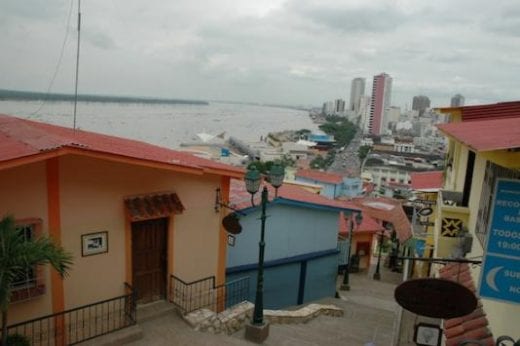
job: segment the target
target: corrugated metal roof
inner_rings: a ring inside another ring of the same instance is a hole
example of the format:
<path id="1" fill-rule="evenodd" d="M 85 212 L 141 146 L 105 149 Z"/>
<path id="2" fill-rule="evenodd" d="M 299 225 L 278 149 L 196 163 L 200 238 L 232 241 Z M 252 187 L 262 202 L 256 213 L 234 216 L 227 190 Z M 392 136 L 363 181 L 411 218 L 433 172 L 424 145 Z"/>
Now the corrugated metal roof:
<path id="1" fill-rule="evenodd" d="M 518 148 L 520 147 L 520 113 L 517 117 L 486 120 L 479 120 L 464 122 L 456 122 L 437 125 L 440 130 L 460 142 L 479 152 Z"/>
<path id="2" fill-rule="evenodd" d="M 79 130 L 23 119 L 7 115 L 0 114 L 0 163 L 59 150 L 65 148 L 71 148 L 100 153 L 116 155 L 146 161 L 197 169 L 203 171 L 207 169 L 217 170 L 232 176 L 241 176 L 244 171 L 240 168 L 197 157 L 193 155 L 149 144 L 144 142 Z"/>
<path id="3" fill-rule="evenodd" d="M 299 177 L 308 179 L 320 182 L 332 184 L 338 184 L 342 183 L 343 179 L 342 175 L 332 173 L 324 172 L 308 169 L 302 169 L 297 171 L 294 177 Z"/>
<path id="4" fill-rule="evenodd" d="M 428 190 L 428 191 L 441 189 L 443 186 L 443 171 L 429 171 L 427 172 L 414 172 L 410 174 L 411 180 L 411 189 L 418 191 L 423 191 Z"/>

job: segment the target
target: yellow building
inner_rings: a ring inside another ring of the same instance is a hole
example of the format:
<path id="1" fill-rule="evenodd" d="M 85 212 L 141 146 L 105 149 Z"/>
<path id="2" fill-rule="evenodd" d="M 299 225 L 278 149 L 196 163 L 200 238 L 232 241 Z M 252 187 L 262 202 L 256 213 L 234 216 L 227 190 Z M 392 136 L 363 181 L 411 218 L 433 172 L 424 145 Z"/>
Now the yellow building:
<path id="1" fill-rule="evenodd" d="M 181 299 L 189 296 L 189 282 L 205 278 L 208 290 L 225 282 L 227 236 L 221 225 L 225 211 L 215 209 L 216 188 L 220 189 L 224 201 L 229 200 L 230 178 L 240 178 L 244 175 L 241 169 L 141 142 L 45 124 L 0 114 L 0 216 L 13 214 L 19 227 L 29 238 L 42 234 L 52 237 L 74 256 L 72 268 L 68 277 L 62 279 L 47 267 L 34 269 L 15 286 L 7 324 L 12 325 L 50 314 L 42 320 L 9 331 L 27 334 L 36 342 L 63 344 L 74 343 L 131 324 L 134 304 L 166 299 L 183 309 L 188 304 L 197 305 Z M 183 290 L 182 294 L 175 293 L 180 286 Z M 208 296 L 214 297 L 214 292 L 208 292 Z"/>
<path id="2" fill-rule="evenodd" d="M 449 139 L 444 185 L 438 197 L 435 230 L 435 257 L 444 258 L 465 256 L 469 259 L 481 259 L 486 250 L 486 241 L 491 215 L 495 185 L 498 178 L 520 180 L 520 101 L 497 104 L 439 109 L 451 116 L 451 122 L 437 126 Z M 444 326 L 447 345 L 455 345 L 465 338 L 482 339 L 485 344 L 492 344 L 492 337 L 496 338 L 502 335 L 509 335 L 516 340 L 520 338 L 520 304 L 504 302 L 478 297 L 478 284 L 481 279 L 482 266 L 457 266 L 452 265 L 440 270 L 440 277 L 463 279 L 468 273 L 466 286 L 477 291 L 477 297 L 481 298 L 482 309 L 477 311 L 471 316 L 445 321 Z M 517 237 L 517 247 L 520 242 Z"/>

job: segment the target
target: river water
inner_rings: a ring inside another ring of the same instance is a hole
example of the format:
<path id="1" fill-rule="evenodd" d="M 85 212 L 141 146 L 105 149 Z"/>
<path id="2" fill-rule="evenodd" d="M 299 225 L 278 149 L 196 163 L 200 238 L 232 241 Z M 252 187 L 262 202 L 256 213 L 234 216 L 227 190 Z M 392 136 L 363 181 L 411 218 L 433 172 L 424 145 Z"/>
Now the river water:
<path id="1" fill-rule="evenodd" d="M 76 126 L 81 129 L 111 135 L 134 139 L 170 148 L 178 148 L 181 143 L 191 142 L 196 138 L 196 134 L 203 132 L 215 135 L 225 132 L 226 138 L 232 136 L 247 141 L 256 141 L 270 132 L 286 130 L 296 130 L 304 128 L 317 131 L 317 126 L 312 122 L 306 111 L 254 105 L 222 103 L 211 103 L 207 105 L 114 103 L 104 102 L 78 102 L 77 109 Z M 73 127 L 73 102 L 47 102 L 42 106 L 42 101 L 0 101 L 0 113 L 12 115 L 33 120 L 69 127 Z"/>

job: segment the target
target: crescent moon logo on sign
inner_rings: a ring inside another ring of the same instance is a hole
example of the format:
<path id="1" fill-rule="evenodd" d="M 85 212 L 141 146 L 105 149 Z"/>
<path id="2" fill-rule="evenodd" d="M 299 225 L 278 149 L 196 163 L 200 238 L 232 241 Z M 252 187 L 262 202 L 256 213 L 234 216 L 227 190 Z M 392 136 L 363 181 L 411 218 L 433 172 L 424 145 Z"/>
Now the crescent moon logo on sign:
<path id="1" fill-rule="evenodd" d="M 486 278 L 486 282 L 488 286 L 492 289 L 497 292 L 499 292 L 499 290 L 497 286 L 496 285 L 496 276 L 501 269 L 503 269 L 503 267 L 501 265 L 500 267 L 496 267 L 492 269 L 487 273 Z"/>

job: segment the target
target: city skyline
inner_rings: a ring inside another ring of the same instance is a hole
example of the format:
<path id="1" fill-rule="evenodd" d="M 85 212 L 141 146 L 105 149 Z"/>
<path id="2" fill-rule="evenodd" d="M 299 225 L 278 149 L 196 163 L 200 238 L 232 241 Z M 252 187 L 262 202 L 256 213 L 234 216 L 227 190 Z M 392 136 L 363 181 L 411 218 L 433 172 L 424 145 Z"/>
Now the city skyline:
<path id="1" fill-rule="evenodd" d="M 414 95 L 428 95 L 433 107 L 449 106 L 451 97 L 456 94 L 464 95 L 466 105 L 516 100 L 520 82 L 511 76 L 520 74 L 520 67 L 516 58 L 520 53 L 517 41 L 520 31 L 517 21 L 520 3 L 505 0 L 490 4 L 482 0 L 439 1 L 434 4 L 405 0 L 390 3 L 380 0 L 370 2 L 352 1 L 267 0 L 260 3 L 226 0 L 205 3 L 182 0 L 171 4 L 156 0 L 145 3 L 130 0 L 106 2 L 94 0 L 82 3 L 82 33 L 78 88 L 79 93 L 210 100 L 226 100 L 291 105 L 320 106 L 324 100 L 341 98 L 349 101 L 351 80 L 359 76 L 366 79 L 384 71 L 394 78 L 392 105 L 410 109 Z M 54 79 L 50 92 L 72 93 L 74 89 L 77 1 L 58 0 L 46 1 L 23 1 L 5 0 L 0 5 L 0 30 L 3 40 L 3 53 L 0 59 L 0 88 L 46 92 Z M 63 58 L 59 59 L 63 44 Z"/>

